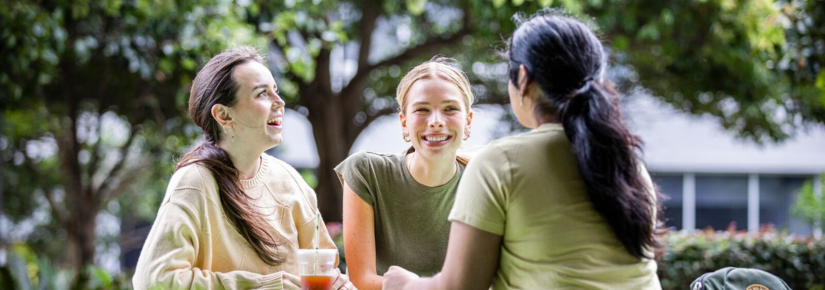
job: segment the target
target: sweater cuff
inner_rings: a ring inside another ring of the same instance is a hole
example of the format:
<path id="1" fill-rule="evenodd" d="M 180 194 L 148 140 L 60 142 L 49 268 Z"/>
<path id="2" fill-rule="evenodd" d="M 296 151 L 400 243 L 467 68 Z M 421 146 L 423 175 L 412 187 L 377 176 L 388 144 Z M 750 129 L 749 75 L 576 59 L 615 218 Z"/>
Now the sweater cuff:
<path id="1" fill-rule="evenodd" d="M 282 290 L 284 289 L 283 284 L 283 270 L 275 273 L 264 275 L 260 278 L 260 289 Z"/>

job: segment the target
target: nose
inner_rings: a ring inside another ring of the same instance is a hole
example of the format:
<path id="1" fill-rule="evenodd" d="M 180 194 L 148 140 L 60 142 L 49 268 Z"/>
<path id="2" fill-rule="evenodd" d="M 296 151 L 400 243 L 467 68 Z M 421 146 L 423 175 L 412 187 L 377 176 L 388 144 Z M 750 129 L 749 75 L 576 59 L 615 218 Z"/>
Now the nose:
<path id="1" fill-rule="evenodd" d="M 443 128 L 444 126 L 443 117 L 441 113 L 437 111 L 435 113 L 431 114 L 429 122 L 429 127 L 432 128 Z"/>
<path id="2" fill-rule="evenodd" d="M 273 93 L 274 98 L 273 105 L 272 103 L 273 108 L 278 109 L 285 106 L 285 101 L 281 98 L 279 94 Z"/>

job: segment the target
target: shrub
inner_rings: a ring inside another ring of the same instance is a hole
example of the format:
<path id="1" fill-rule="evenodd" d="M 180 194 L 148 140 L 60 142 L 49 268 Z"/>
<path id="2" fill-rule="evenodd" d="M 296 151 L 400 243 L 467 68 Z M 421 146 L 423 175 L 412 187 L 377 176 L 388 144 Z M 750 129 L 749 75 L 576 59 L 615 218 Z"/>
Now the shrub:
<path id="1" fill-rule="evenodd" d="M 683 231 L 670 233 L 666 238 L 667 249 L 658 262 L 658 273 L 664 289 L 687 289 L 692 281 L 705 273 L 717 270 L 728 266 L 761 269 L 784 279 L 792 289 L 825 289 L 825 240 L 806 236 L 795 236 L 776 231 L 771 228 L 765 228 L 758 233 L 748 233 L 744 231 L 718 231 L 708 230 L 691 233 Z"/>

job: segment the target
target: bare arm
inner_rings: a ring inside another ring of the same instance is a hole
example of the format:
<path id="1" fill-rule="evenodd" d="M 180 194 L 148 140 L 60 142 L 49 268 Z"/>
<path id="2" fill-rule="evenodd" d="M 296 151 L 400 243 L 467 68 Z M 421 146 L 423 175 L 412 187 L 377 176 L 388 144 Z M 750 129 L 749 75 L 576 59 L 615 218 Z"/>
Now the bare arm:
<path id="1" fill-rule="evenodd" d="M 401 289 L 409 290 L 418 289 L 475 289 L 484 290 L 490 287 L 499 262 L 500 247 L 502 236 L 478 229 L 460 222 L 453 221 L 451 225 L 450 236 L 446 258 L 441 272 L 430 278 L 420 278 L 402 268 L 393 266 L 384 276 L 383 290 Z"/>
<path id="2" fill-rule="evenodd" d="M 351 281 L 358 289 L 365 290 L 380 290 L 382 287 L 383 277 L 378 275 L 376 269 L 376 257 L 374 215 L 373 208 L 363 200 L 344 182 L 343 203 L 343 207 L 344 243 L 346 251 L 347 265 Z"/>

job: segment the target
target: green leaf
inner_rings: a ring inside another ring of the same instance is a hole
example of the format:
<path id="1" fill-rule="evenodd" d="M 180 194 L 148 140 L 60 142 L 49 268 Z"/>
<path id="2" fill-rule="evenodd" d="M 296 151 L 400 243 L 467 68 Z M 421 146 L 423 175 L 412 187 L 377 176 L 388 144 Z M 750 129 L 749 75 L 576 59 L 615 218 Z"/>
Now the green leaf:
<path id="1" fill-rule="evenodd" d="M 406 5 L 408 10 L 411 14 L 415 15 L 419 15 L 424 12 L 424 8 L 427 2 L 427 0 L 406 0 Z"/>
<path id="2" fill-rule="evenodd" d="M 821 70 L 816 80 L 816 87 L 820 90 L 821 94 L 820 96 L 822 103 L 823 107 L 825 107 L 825 70 Z"/>
<path id="3" fill-rule="evenodd" d="M 193 59 L 189 58 L 184 58 L 181 60 L 181 64 L 183 67 L 184 68 L 188 70 L 194 70 L 197 64 L 196 63 Z"/>

